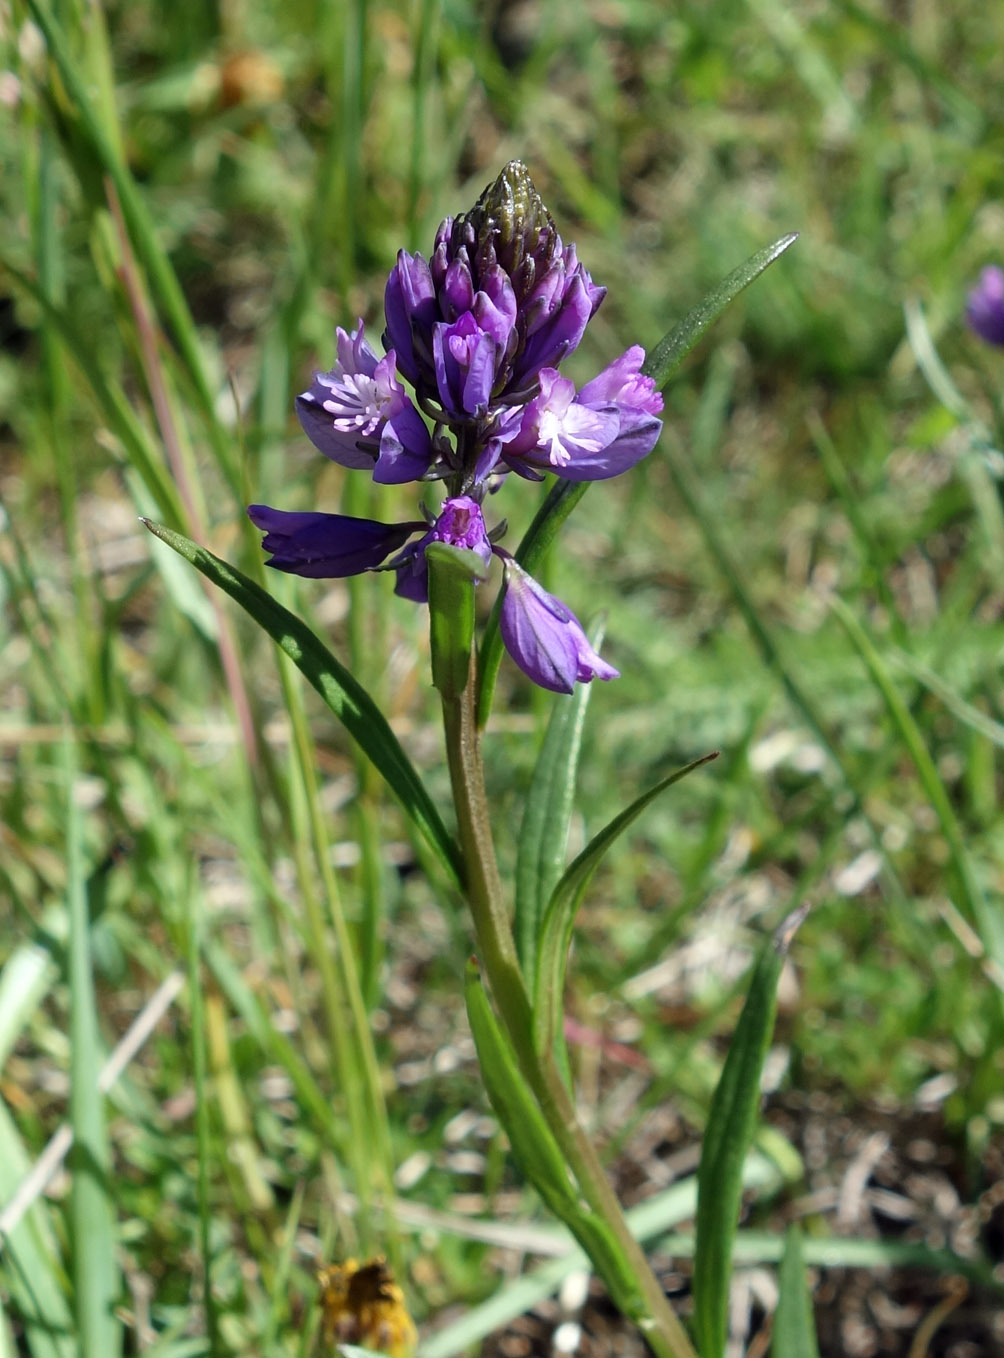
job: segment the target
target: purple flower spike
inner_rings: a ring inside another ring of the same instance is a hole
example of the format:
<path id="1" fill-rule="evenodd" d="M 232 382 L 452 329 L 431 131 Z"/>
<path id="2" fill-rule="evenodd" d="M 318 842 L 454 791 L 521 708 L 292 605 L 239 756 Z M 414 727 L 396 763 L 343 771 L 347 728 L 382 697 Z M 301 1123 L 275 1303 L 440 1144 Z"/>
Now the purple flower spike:
<path id="1" fill-rule="evenodd" d="M 301 425 L 315 446 L 333 461 L 350 469 L 370 469 L 378 482 L 393 483 L 422 479 L 433 461 L 433 449 L 428 429 L 394 374 L 397 357 L 393 350 L 380 360 L 365 340 L 363 321 L 351 335 L 337 328 L 338 361 L 329 373 L 317 372 L 311 387 L 297 398 L 296 406 Z"/>
<path id="2" fill-rule="evenodd" d="M 575 682 L 589 682 L 594 678 L 608 680 L 619 677 L 619 672 L 604 661 L 592 648 L 579 622 L 567 607 L 547 592 L 507 554 L 504 558 L 506 587 L 501 609 L 500 628 L 505 647 L 512 659 L 535 684 L 555 692 L 572 693 Z"/>
<path id="3" fill-rule="evenodd" d="M 266 534 L 262 543 L 263 550 L 272 554 L 267 564 L 276 569 L 310 578 L 344 578 L 378 567 L 413 534 L 426 526 L 422 521 L 393 525 L 341 515 L 315 512 L 286 512 L 263 505 L 250 505 L 247 512 L 252 522 Z"/>
<path id="4" fill-rule="evenodd" d="M 428 598 L 428 567 L 425 558 L 425 548 L 435 541 L 474 551 L 488 567 L 491 561 L 492 550 L 480 506 L 468 496 L 458 496 L 444 501 L 440 513 L 430 531 L 418 541 L 409 545 L 391 565 L 398 569 L 398 577 L 394 593 L 417 602 L 425 602 Z"/>
<path id="5" fill-rule="evenodd" d="M 989 266 L 982 271 L 977 287 L 969 293 L 966 318 L 970 328 L 984 340 L 998 346 L 1004 346 L 1004 270 L 996 266 Z"/>

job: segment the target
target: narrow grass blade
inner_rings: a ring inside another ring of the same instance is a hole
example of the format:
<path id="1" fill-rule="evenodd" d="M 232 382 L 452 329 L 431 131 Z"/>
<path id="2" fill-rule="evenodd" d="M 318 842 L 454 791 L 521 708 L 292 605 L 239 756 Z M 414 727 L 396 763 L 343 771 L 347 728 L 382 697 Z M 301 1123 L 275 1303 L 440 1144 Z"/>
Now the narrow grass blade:
<path id="1" fill-rule="evenodd" d="M 777 984 L 791 938 L 807 912 L 805 907 L 791 915 L 762 953 L 753 970 L 746 999 L 710 1107 L 698 1173 L 698 1195 L 693 1283 L 695 1333 L 701 1358 L 721 1358 L 725 1351 L 732 1254 L 741 1198 L 743 1165 L 753 1139 L 760 1098 L 760 1079 L 774 1024 Z"/>
<path id="2" fill-rule="evenodd" d="M 44 0 L 27 0 L 31 16 L 44 35 L 47 47 L 77 117 L 74 129 L 93 156 L 99 171 L 111 178 L 139 258 L 148 275 L 204 413 L 216 460 L 236 494 L 239 489 L 239 478 L 230 441 L 216 417 L 214 397 L 192 315 L 172 264 L 159 240 L 153 218 L 129 170 L 115 136 L 109 134 L 109 127 L 118 127 L 91 96 L 87 80 L 73 54 L 67 36 Z"/>
<path id="3" fill-rule="evenodd" d="M 333 656 L 308 627 L 242 573 L 178 533 L 144 519 L 148 529 L 232 597 L 286 652 L 378 769 L 400 801 L 404 810 L 426 839 L 440 863 L 453 881 L 460 882 L 459 853 L 418 775 L 384 717 L 355 678 Z"/>
<path id="4" fill-rule="evenodd" d="M 537 942 L 546 906 L 564 865 L 581 745 L 581 738 L 592 685 L 579 684 L 572 696 L 560 695 L 556 697 L 525 802 L 517 849 L 514 928 L 521 969 L 531 988 L 536 974 Z M 598 650 L 601 637 L 593 636 L 590 643 Z"/>
<path id="5" fill-rule="evenodd" d="M 534 1039 L 538 1052 L 550 1051 L 560 1030 L 566 964 L 577 911 L 594 872 L 613 843 L 659 795 L 695 769 L 717 757 L 716 752 L 705 756 L 676 771 L 645 792 L 595 836 L 564 873 L 551 895 L 540 932 L 536 979 L 534 1019 Z"/>
<path id="6" fill-rule="evenodd" d="M 35 1202 L 14 1228 L 0 1236 L 1 1260 L 0 1279 L 12 1309 L 22 1320 L 31 1358 L 79 1358 L 74 1321 L 66 1298 L 54 1235 L 50 1225 L 48 1204 Z M 30 1161 L 16 1127 L 4 1103 L 0 1100 L 0 1201 L 7 1203 L 16 1193 L 31 1169 Z"/>
<path id="7" fill-rule="evenodd" d="M 820 1358 L 802 1248 L 802 1236 L 798 1225 L 793 1225 L 787 1230 L 784 1253 L 779 1272 L 779 1299 L 773 1322 L 771 1358 Z"/>
<path id="8" fill-rule="evenodd" d="M 673 328 L 648 355 L 642 369 L 661 388 L 678 368 L 686 356 L 710 326 L 745 288 L 788 249 L 798 237 L 798 232 L 787 234 L 750 257 L 735 269 Z"/>
<path id="9" fill-rule="evenodd" d="M 765 663 L 778 677 L 789 699 L 816 735 L 842 779 L 851 797 L 850 815 L 860 815 L 867 825 L 876 849 L 882 857 L 885 883 L 898 904 L 905 905 L 906 895 L 880 835 L 864 804 L 862 779 L 856 776 L 833 737 L 814 698 L 800 680 L 777 639 L 765 622 L 718 527 L 716 514 L 704 503 L 686 458 L 671 436 L 664 436 L 660 449 L 678 493 L 699 527 L 708 550 L 729 586 L 744 621 Z"/>
<path id="10" fill-rule="evenodd" d="M 81 1358 L 114 1358 L 121 1350 L 121 1328 L 114 1315 L 119 1286 L 109 1152 L 102 1094 L 99 1087 L 100 1053 L 96 1005 L 93 982 L 81 819 L 75 796 L 76 763 L 69 735 L 64 749 L 67 781 L 67 855 L 69 932 L 68 963 L 70 1003 L 70 1050 L 71 1072 L 70 1119 L 75 1142 L 67 1159 L 72 1173 L 70 1212 L 74 1281 L 74 1308 Z"/>
<path id="11" fill-rule="evenodd" d="M 7 1059 L 24 1027 L 48 991 L 58 973 L 58 969 L 48 948 L 37 942 L 27 942 L 15 949 L 8 958 L 0 971 L 0 1070 Z"/>
<path id="12" fill-rule="evenodd" d="M 986 952 L 999 968 L 1004 967 L 1004 920 L 990 906 L 981 888 L 967 851 L 963 832 L 919 727 L 898 690 L 884 661 L 849 608 L 839 598 L 832 598 L 831 606 L 864 664 L 915 767 L 923 789 L 938 818 L 948 849 L 959 899 L 957 903 L 977 929 Z"/>
<path id="13" fill-rule="evenodd" d="M 286 1072 L 294 1087 L 298 1100 L 333 1147 L 343 1152 L 346 1130 L 334 1113 L 331 1102 L 318 1085 L 312 1072 L 294 1045 L 275 1025 L 256 995 L 251 991 L 239 969 L 231 960 L 224 949 L 210 939 L 204 941 L 203 954 L 206 962 L 234 1010 L 241 1016 L 261 1050 Z"/>

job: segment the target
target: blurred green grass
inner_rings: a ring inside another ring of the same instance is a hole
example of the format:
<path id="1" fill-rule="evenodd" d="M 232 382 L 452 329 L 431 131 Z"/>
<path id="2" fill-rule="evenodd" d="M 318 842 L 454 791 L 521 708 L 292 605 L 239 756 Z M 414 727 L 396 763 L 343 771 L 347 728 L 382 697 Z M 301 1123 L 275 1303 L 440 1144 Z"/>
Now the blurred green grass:
<path id="1" fill-rule="evenodd" d="M 246 500 L 412 517 L 411 492 L 353 487 L 311 450 L 291 419 L 292 396 L 332 354 L 332 327 L 363 317 L 378 334 L 383 279 L 400 245 L 427 250 L 438 219 L 467 205 L 507 158 L 525 159 L 561 229 L 609 295 L 570 369 L 582 378 L 634 341 L 650 346 L 737 262 L 791 228 L 801 240 L 730 309 L 667 392 L 665 446 L 628 478 L 594 489 L 570 523 L 548 583 L 581 614 L 608 613 L 606 650 L 625 677 L 593 694 L 578 805 L 593 831 L 656 776 L 714 747 L 723 759 L 653 810 L 596 881 L 583 916 L 569 1003 L 579 1017 L 636 1015 L 640 1047 L 659 1072 L 651 1101 L 679 1088 L 695 1121 L 707 1104 L 714 1037 L 728 1031 L 732 983 L 756 936 L 802 898 L 816 905 L 794 948 L 798 991 L 782 1018 L 789 1083 L 912 1108 L 926 1082 L 943 1076 L 945 1133 L 972 1155 L 1000 1130 L 1000 991 L 987 979 L 944 829 L 887 704 L 827 599 L 841 597 L 880 654 L 932 760 L 976 889 L 1000 916 L 1001 506 L 972 427 L 942 409 L 904 339 L 903 302 L 916 298 L 962 397 L 991 429 L 1003 368 L 960 324 L 966 286 L 1004 240 L 1004 134 L 995 113 L 1004 74 L 1004 15 L 994 7 L 782 4 L 774 0 L 664 6 L 633 0 L 576 9 L 539 3 L 248 3 L 179 13 L 151 0 L 101 9 L 67 0 L 52 10 L 66 65 L 55 73 L 39 29 L 49 6 L 5 11 L 0 107 L 0 486 L 3 507 L 0 761 L 0 1017 L 12 1035 L 0 1081 L 19 1155 L 34 1158 L 68 1111 L 69 1015 L 87 1009 L 66 954 L 70 902 L 85 883 L 102 1056 L 167 972 L 192 963 L 205 988 L 203 1008 L 182 997 L 106 1105 L 128 1330 L 158 1336 L 157 1353 L 248 1351 L 307 1352 L 296 1328 L 313 1292 L 311 1252 L 389 1251 L 421 1319 L 494 1287 L 482 1247 L 441 1234 L 434 1246 L 337 1207 L 340 1190 L 365 1191 L 371 1145 L 339 1094 L 366 1075 L 331 1047 L 338 986 L 316 963 L 331 925 L 330 858 L 356 949 L 337 964 L 356 970 L 387 1071 L 389 1161 L 428 1165 L 412 1196 L 440 1208 L 476 1183 L 486 1215 L 512 1185 L 496 1137 L 478 1142 L 482 1179 L 454 1167 L 447 1128 L 484 1098 L 455 1025 L 468 933 L 448 891 L 413 871 L 422 851 L 310 694 L 303 725 L 269 646 L 145 538 L 139 512 L 176 524 L 260 578 L 260 553 L 241 511 Z M 435 790 L 446 792 L 421 614 L 379 577 L 333 586 L 269 579 L 374 689 Z M 547 702 L 504 667 L 489 766 L 506 863 Z M 69 1282 L 80 1224 L 60 1182 L 32 1224 L 50 1290 L 80 1325 L 86 1281 Z M 34 1354 L 76 1351 L 31 1318 L 62 1312 L 6 1250 L 1 1259 L 7 1348 Z M 520 486 L 498 498 L 515 542 L 535 507 Z M 688 946 L 699 960 L 667 981 L 638 979 Z M 311 828 L 303 806 L 313 769 L 326 822 Z M 32 986 L 16 970 L 34 947 L 47 965 Z M 78 748 L 71 788 L 61 752 L 67 724 Z M 79 848 L 69 853 L 68 795 L 80 811 Z M 209 1250 L 210 1306 L 198 1259 Z M 708 544 L 722 542 L 733 581 Z"/>

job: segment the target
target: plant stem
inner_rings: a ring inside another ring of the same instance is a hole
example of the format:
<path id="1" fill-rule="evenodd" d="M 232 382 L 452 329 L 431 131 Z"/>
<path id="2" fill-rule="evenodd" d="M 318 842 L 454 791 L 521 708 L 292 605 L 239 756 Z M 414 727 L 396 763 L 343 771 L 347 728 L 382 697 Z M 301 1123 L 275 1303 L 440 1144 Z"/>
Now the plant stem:
<path id="1" fill-rule="evenodd" d="M 530 1002 L 520 969 L 496 860 L 484 778 L 476 705 L 475 661 L 472 653 L 466 686 L 457 694 L 443 693 L 444 728 L 464 869 L 464 885 L 473 917 L 481 964 L 524 1075 L 593 1212 L 609 1225 L 637 1277 L 649 1314 L 638 1323 L 657 1358 L 698 1358 L 629 1226 L 596 1151 L 577 1118 L 573 1101 L 550 1053 L 540 1055 L 534 1045 Z"/>

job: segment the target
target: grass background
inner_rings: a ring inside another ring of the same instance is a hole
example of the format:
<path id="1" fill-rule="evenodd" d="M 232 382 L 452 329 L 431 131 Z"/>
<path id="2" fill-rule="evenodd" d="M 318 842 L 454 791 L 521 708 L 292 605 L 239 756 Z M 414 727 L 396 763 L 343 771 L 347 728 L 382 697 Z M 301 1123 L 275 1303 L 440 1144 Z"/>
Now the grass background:
<path id="1" fill-rule="evenodd" d="M 412 491 L 363 486 L 317 456 L 291 420 L 292 397 L 332 355 L 332 327 L 363 317 L 378 336 L 383 280 L 399 246 L 427 250 L 440 217 L 467 207 L 509 157 L 525 159 L 562 231 L 609 295 L 569 369 L 582 380 L 634 341 L 650 346 L 737 262 L 792 228 L 801 240 L 729 310 L 668 390 L 663 444 L 633 475 L 591 490 L 545 577 L 581 616 L 608 613 L 606 652 L 624 675 L 592 696 L 580 793 L 581 840 L 657 776 L 713 747 L 724 757 L 657 804 L 597 879 L 584 912 L 568 1005 L 583 1025 L 629 1039 L 656 1072 L 641 1107 L 675 1101 L 698 1128 L 734 1011 L 733 986 L 758 937 L 801 899 L 815 906 L 794 947 L 778 1042 L 781 1088 L 903 1117 L 933 1106 L 966 1202 L 977 1202 L 1002 1125 L 1001 994 L 986 957 L 1000 961 L 1003 520 L 997 480 L 1002 358 L 964 331 L 964 290 L 1002 250 L 1004 11 L 960 3 L 598 3 L 227 3 L 179 9 L 149 0 L 103 8 L 69 1 L 4 8 L 0 86 L 0 466 L 3 633 L 0 655 L 0 1207 L 66 1117 L 77 1134 L 73 1176 L 59 1175 L 0 1257 L 0 1354 L 112 1354 L 120 1302 L 129 1353 L 308 1353 L 313 1342 L 315 1263 L 358 1250 L 389 1253 L 420 1322 L 504 1288 L 485 1245 L 347 1210 L 341 1194 L 377 1197 L 393 1172 L 411 1203 L 501 1220 L 533 1213 L 484 1114 L 458 1001 L 467 925 L 376 781 L 263 639 L 142 532 L 140 512 L 180 528 L 260 578 L 258 538 L 242 518 L 247 501 L 413 518 Z M 268 579 L 274 593 L 306 616 L 377 695 L 437 794 L 446 789 L 421 611 L 378 576 L 342 584 Z M 488 757 L 503 863 L 511 865 L 521 805 L 549 700 L 505 666 Z M 190 978 L 106 1101 L 87 1094 L 105 1057 L 164 980 Z M 372 1095 L 352 991 L 368 1013 L 387 1112 Z M 522 483 L 498 497 L 514 543 L 535 505 Z M 582 1077 L 601 1109 L 607 1086 L 584 1047 Z"/>

